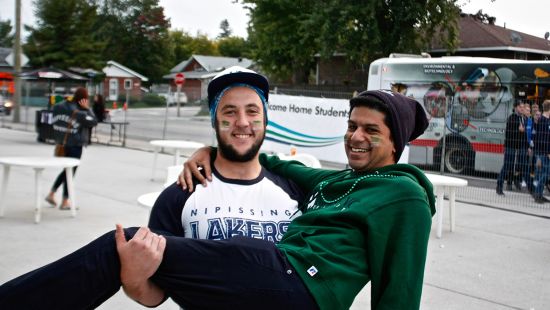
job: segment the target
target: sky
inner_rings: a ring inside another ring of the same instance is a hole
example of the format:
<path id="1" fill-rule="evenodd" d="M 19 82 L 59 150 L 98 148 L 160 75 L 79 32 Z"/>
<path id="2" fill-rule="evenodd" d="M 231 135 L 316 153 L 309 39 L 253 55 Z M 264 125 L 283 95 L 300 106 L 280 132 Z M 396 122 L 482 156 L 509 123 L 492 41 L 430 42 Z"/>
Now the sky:
<path id="1" fill-rule="evenodd" d="M 165 14 L 170 20 L 173 29 L 183 30 L 195 35 L 199 32 L 213 39 L 220 33 L 220 23 L 223 19 L 227 19 L 234 35 L 246 38 L 247 34 L 246 28 L 248 20 L 247 11 L 243 9 L 241 4 L 234 4 L 232 0 L 159 0 L 160 5 L 165 8 Z M 473 14 L 482 9 L 484 13 L 496 17 L 496 24 L 507 28 L 526 33 L 539 37 L 544 37 L 544 33 L 550 30 L 550 19 L 548 19 L 548 9 L 550 5 L 550 0 L 459 0 L 458 3 L 462 5 L 463 12 Z M 0 0 L 0 20 L 11 19 L 13 22 L 15 0 Z M 22 24 L 34 24 L 34 19 L 32 5 L 32 0 L 22 0 Z"/>

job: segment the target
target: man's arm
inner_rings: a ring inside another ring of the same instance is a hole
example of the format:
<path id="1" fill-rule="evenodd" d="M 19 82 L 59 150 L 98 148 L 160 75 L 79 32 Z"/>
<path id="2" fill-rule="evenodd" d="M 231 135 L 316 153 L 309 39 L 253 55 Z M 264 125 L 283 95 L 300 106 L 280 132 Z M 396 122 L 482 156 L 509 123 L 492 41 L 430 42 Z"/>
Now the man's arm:
<path id="1" fill-rule="evenodd" d="M 307 167 L 298 161 L 290 160 L 281 160 L 276 156 L 272 156 L 262 153 L 260 156 L 260 162 L 263 167 L 283 177 L 291 180 L 296 183 L 304 193 L 308 193 L 319 183 L 323 180 L 333 175 L 340 173 L 340 171 Z"/>
<path id="2" fill-rule="evenodd" d="M 275 156 L 269 156 L 265 154 L 260 154 L 260 163 L 267 169 L 279 175 L 292 180 L 300 187 L 303 192 L 307 193 L 323 179 L 338 172 L 334 170 L 317 169 L 306 167 L 302 164 L 296 161 L 291 161 L 281 160 Z M 207 186 L 207 180 L 211 180 L 211 168 L 210 166 L 211 160 L 216 154 L 217 149 L 213 147 L 203 147 L 193 153 L 191 157 L 184 163 L 184 171 L 178 176 L 178 184 L 185 190 L 193 191 L 194 185 L 192 182 L 194 176 L 203 186 Z M 200 172 L 199 167 L 204 168 L 204 175 Z"/>
<path id="3" fill-rule="evenodd" d="M 123 289 L 128 296 L 144 306 L 153 307 L 160 305 L 165 299 L 165 293 L 149 279 L 159 267 L 162 260 L 166 242 L 165 238 L 150 231 L 148 228 L 142 227 L 137 231 L 133 238 L 127 241 L 122 226 L 117 223 L 115 235 L 117 249 L 121 265 L 120 277 Z"/>
<path id="4" fill-rule="evenodd" d="M 416 197 L 408 195 L 400 190 L 400 200 L 381 208 L 369 216 L 368 220 L 367 248 L 369 269 L 371 274 L 372 296 L 372 303 L 373 309 L 418 309 L 420 305 L 427 248 L 431 226 L 431 214 L 426 200 L 423 200 L 418 191 Z"/>
<path id="5" fill-rule="evenodd" d="M 165 232 L 171 235 L 180 236 L 184 237 L 184 232 L 181 220 L 182 211 L 186 202 L 190 195 L 188 191 L 183 191 L 175 184 L 173 184 L 164 189 L 155 202 L 149 218 L 148 227 L 152 230 Z"/>

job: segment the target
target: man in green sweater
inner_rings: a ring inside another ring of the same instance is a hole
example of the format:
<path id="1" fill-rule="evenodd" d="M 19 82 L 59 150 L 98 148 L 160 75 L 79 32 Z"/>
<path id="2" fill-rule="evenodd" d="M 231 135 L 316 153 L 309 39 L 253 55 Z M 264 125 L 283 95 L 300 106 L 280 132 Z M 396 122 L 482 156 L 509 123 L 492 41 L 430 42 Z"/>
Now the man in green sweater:
<path id="1" fill-rule="evenodd" d="M 49 298 L 61 298 L 66 308 L 78 309 L 95 307 L 110 297 L 123 285 L 133 285 L 126 274 L 125 283 L 120 281 L 121 263 L 134 260 L 133 271 L 139 280 L 139 273 L 151 272 L 152 276 L 146 280 L 161 288 L 166 296 L 150 303 L 155 306 L 168 296 L 187 309 L 347 309 L 364 285 L 370 281 L 372 289 L 371 299 L 372 309 L 419 309 L 427 247 L 432 217 L 435 212 L 432 186 L 422 172 L 413 166 L 396 163 L 406 143 L 421 135 L 428 125 L 424 110 L 418 102 L 391 91 L 367 91 L 350 100 L 350 114 L 345 140 L 345 149 L 351 169 L 342 171 L 312 169 L 295 162 L 282 161 L 275 157 L 261 156 L 263 166 L 296 182 L 311 198 L 302 207 L 302 214 L 293 220 L 282 240 L 276 245 L 269 241 L 236 237 L 223 241 L 198 240 L 167 236 L 162 238 L 151 247 L 131 247 L 132 242 L 143 237 L 145 228 L 123 230 L 120 226 L 72 254 L 60 260 L 0 286 L 0 304 L 18 307 L 20 299 L 25 299 L 26 305 L 40 307 L 40 301 Z M 57 274 L 55 281 L 49 278 L 45 274 Z"/>

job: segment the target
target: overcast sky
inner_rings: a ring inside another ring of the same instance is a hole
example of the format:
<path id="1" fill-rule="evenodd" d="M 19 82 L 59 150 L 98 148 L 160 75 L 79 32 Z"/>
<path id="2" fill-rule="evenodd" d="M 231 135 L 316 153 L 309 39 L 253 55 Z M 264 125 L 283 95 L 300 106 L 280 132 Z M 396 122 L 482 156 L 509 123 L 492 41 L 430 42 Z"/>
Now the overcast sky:
<path id="1" fill-rule="evenodd" d="M 213 39 L 220 33 L 220 23 L 223 19 L 227 19 L 234 35 L 246 37 L 246 27 L 248 20 L 247 13 L 240 4 L 234 4 L 232 0 L 160 0 L 160 5 L 164 7 L 166 16 L 171 20 L 172 28 L 186 31 L 195 36 L 198 30 Z M 545 32 L 550 31 L 550 18 L 548 18 L 548 8 L 550 8 L 550 0 L 459 0 L 458 4 L 463 4 L 463 11 L 467 13 L 476 13 L 480 8 L 485 13 L 496 17 L 496 24 L 503 27 L 505 22 L 507 28 L 537 36 L 542 38 Z M 0 0 L 0 20 L 9 19 L 13 20 L 15 0 Z M 31 4 L 33 0 L 22 0 L 22 23 L 27 24 L 32 24 L 34 20 Z"/>

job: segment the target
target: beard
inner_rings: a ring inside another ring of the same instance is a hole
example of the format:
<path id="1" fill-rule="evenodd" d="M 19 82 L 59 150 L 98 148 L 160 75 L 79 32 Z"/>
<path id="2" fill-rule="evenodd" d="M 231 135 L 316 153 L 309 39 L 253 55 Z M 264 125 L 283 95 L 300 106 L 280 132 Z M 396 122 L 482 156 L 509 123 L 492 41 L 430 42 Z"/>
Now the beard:
<path id="1" fill-rule="evenodd" d="M 216 136 L 218 143 L 218 148 L 222 156 L 226 159 L 230 161 L 239 162 L 247 162 L 252 160 L 258 153 L 260 148 L 263 143 L 265 136 L 265 129 L 262 134 L 244 154 L 239 154 L 235 148 L 231 145 L 222 139 L 219 134 L 219 127 L 216 121 L 215 130 Z"/>

